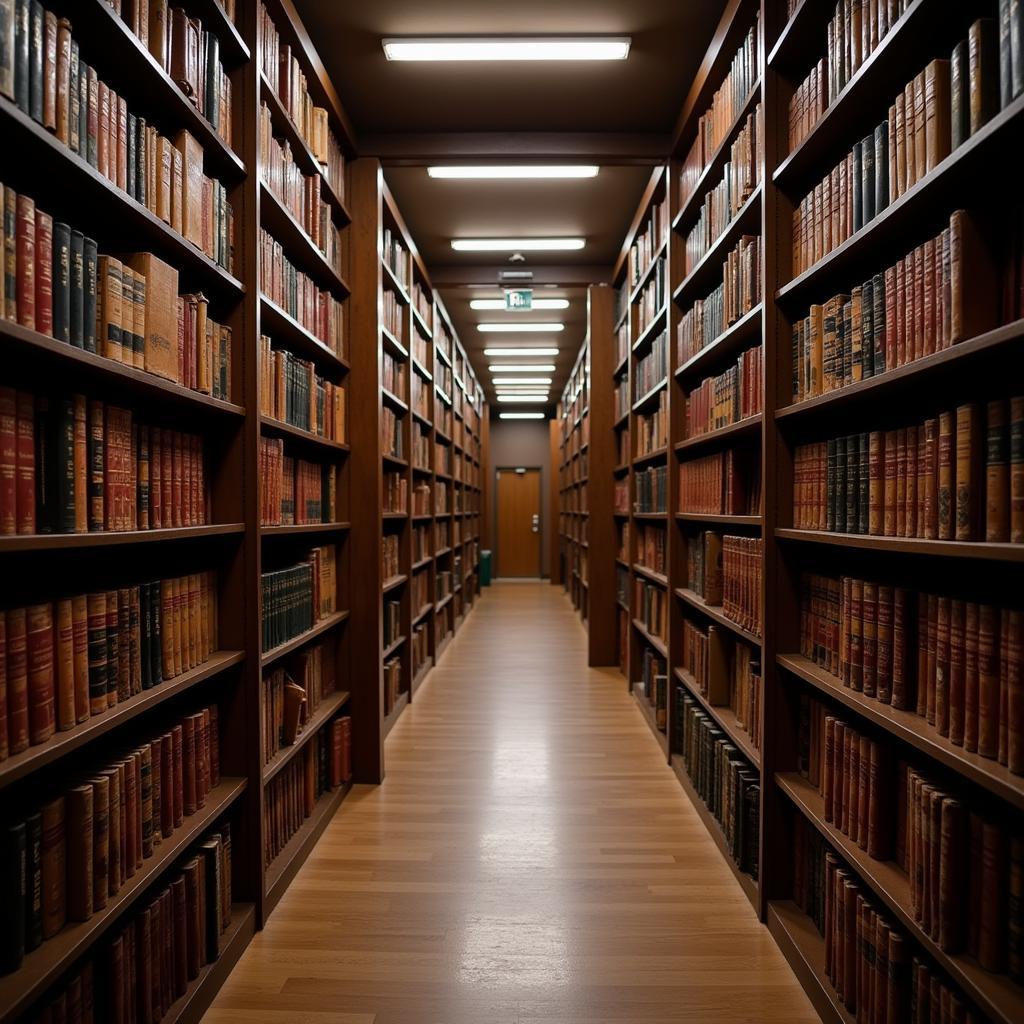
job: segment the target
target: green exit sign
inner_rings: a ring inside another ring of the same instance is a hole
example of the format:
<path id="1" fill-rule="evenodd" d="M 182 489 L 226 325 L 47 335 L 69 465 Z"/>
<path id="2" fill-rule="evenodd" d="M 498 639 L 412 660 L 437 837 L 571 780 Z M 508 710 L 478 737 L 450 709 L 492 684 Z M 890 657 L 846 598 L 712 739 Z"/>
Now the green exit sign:
<path id="1" fill-rule="evenodd" d="M 511 311 L 530 310 L 532 307 L 532 299 L 533 293 L 532 289 L 518 289 L 505 291 L 506 309 Z"/>

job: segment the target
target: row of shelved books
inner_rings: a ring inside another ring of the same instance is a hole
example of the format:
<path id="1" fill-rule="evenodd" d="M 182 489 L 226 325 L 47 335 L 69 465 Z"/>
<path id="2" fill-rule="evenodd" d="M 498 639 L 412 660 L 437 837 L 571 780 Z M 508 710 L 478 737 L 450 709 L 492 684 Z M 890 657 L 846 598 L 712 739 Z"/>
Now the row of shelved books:
<path id="1" fill-rule="evenodd" d="M 895 25 L 909 4 L 907 0 L 840 0 L 826 29 L 826 56 L 816 63 L 807 77 L 796 90 L 789 104 L 789 149 L 794 149 L 813 129 L 817 122 Z"/>
<path id="2" fill-rule="evenodd" d="M 695 224 L 685 239 L 683 272 L 684 276 L 690 273 L 713 246 L 759 185 L 763 160 L 763 130 L 761 126 L 761 106 L 759 103 L 754 112 L 749 115 L 730 148 L 730 160 L 724 165 L 722 180 L 706 194 Z"/>
<path id="3" fill-rule="evenodd" d="M 450 595 L 453 591 L 453 572 L 449 570 L 444 570 L 438 569 L 435 574 L 435 603 L 438 603 Z M 459 562 L 458 557 L 453 562 Z"/>
<path id="4" fill-rule="evenodd" d="M 634 473 L 635 498 L 633 511 L 640 514 L 655 513 L 665 513 L 667 509 L 668 482 L 667 466 L 656 466 Z M 616 511 L 629 511 L 628 480 L 616 481 Z M 620 507 L 620 488 L 624 499 L 624 507 Z"/>
<path id="5" fill-rule="evenodd" d="M 430 591 L 430 578 L 426 566 L 418 572 L 413 575 L 410 590 L 413 615 L 417 614 L 427 606 L 433 603 Z"/>
<path id="6" fill-rule="evenodd" d="M 336 545 L 325 545 L 311 550 L 306 560 L 294 565 L 261 574 L 261 611 L 262 651 L 267 652 L 310 630 L 319 621 L 337 611 Z"/>
<path id="7" fill-rule="evenodd" d="M 388 352 L 382 352 L 382 374 L 381 379 L 382 387 L 401 399 L 405 392 L 405 384 L 407 369 L 407 364 L 398 360 Z"/>
<path id="8" fill-rule="evenodd" d="M 733 366 L 717 376 L 705 378 L 700 384 L 686 395 L 686 438 L 695 437 L 759 414 L 763 407 L 763 385 L 764 381 L 763 348 L 759 345 L 743 352 Z"/>
<path id="9" fill-rule="evenodd" d="M 667 642 L 668 624 L 668 596 L 664 587 L 648 582 L 645 578 L 638 577 L 634 579 L 633 608 L 633 617 L 639 620 L 650 635 L 660 638 L 663 642 Z"/>
<path id="10" fill-rule="evenodd" d="M 659 316 L 666 306 L 668 292 L 667 269 L 667 260 L 664 256 L 659 258 L 651 278 L 635 301 L 636 318 L 633 337 L 638 338 Z"/>
<path id="11" fill-rule="evenodd" d="M 760 805 L 760 778 L 756 770 L 749 765 L 728 737 L 682 686 L 676 685 L 673 709 L 674 746 L 696 791 L 721 827 L 731 856 L 739 870 L 757 880 L 759 867 Z"/>
<path id="12" fill-rule="evenodd" d="M 346 783 L 351 777 L 351 727 L 349 717 L 339 717 L 320 728 L 298 755 L 283 768 L 265 787 L 263 796 L 266 827 L 264 837 L 264 864 L 269 866 L 313 812 L 320 797 Z"/>
<path id="13" fill-rule="evenodd" d="M 401 636 L 401 602 L 397 599 L 384 601 L 383 610 L 383 641 L 384 647 L 389 647 L 398 641 Z"/>
<path id="14" fill-rule="evenodd" d="M 628 377 L 624 375 L 615 381 L 614 392 L 614 415 L 617 422 L 628 414 L 630 410 L 630 393 L 628 383 Z"/>
<path id="15" fill-rule="evenodd" d="M 761 561 L 763 546 L 761 538 L 724 535 L 716 531 L 707 530 L 687 538 L 687 586 L 710 606 L 722 606 L 723 614 L 746 631 L 761 636 L 762 604 L 761 590 L 762 570 Z"/>
<path id="16" fill-rule="evenodd" d="M 433 305 L 432 300 L 425 288 L 420 282 L 414 280 L 412 286 L 412 301 L 415 309 L 420 315 L 427 326 L 426 330 L 429 331 L 433 313 Z M 424 329 L 415 319 L 414 321 L 419 331 Z"/>
<path id="17" fill-rule="evenodd" d="M 680 203 L 683 208 L 694 193 L 704 170 L 733 127 L 737 117 L 760 75 L 763 59 L 758 21 L 756 16 L 755 21 L 734 57 L 722 84 L 715 93 L 707 110 L 699 119 L 696 138 L 683 162 L 680 179 Z"/>
<path id="18" fill-rule="evenodd" d="M 412 335 L 412 347 L 413 357 L 428 375 L 432 375 L 429 340 L 418 330 Z"/>
<path id="19" fill-rule="evenodd" d="M 668 700 L 667 662 L 651 648 L 644 646 L 641 660 L 640 678 L 634 682 L 633 687 L 639 698 L 645 700 L 649 707 L 653 710 L 656 728 L 663 733 L 667 731 Z"/>
<path id="20" fill-rule="evenodd" d="M 317 373 L 315 362 L 303 359 L 286 349 L 273 349 L 271 339 L 264 335 L 260 342 L 260 402 L 263 415 L 333 441 L 346 442 L 346 387 L 328 380 Z"/>
<path id="21" fill-rule="evenodd" d="M 761 510 L 761 478 L 759 452 L 749 449 L 731 449 L 694 460 L 682 462 L 679 468 L 679 512 L 712 515 L 759 515 Z"/>
<path id="22" fill-rule="evenodd" d="M 417 423 L 412 432 L 412 462 L 414 467 L 429 473 L 431 472 L 431 455 L 432 445 L 429 430 Z"/>
<path id="23" fill-rule="evenodd" d="M 424 380 L 420 375 L 414 373 L 411 382 L 411 405 L 414 411 L 427 420 L 431 420 L 430 401 L 432 390 L 429 382 Z"/>
<path id="24" fill-rule="evenodd" d="M 616 558 L 620 561 L 626 563 L 632 560 L 631 547 L 631 523 L 627 520 L 616 523 L 618 545 Z M 567 528 L 562 531 L 573 537 L 573 524 L 570 520 Z M 638 545 L 637 558 L 642 561 L 640 557 L 641 551 L 646 550 L 646 544 Z"/>
<path id="25" fill-rule="evenodd" d="M 337 465 L 316 463 L 284 455 L 284 440 L 261 437 L 259 474 L 261 526 L 287 526 L 337 522 Z"/>
<path id="26" fill-rule="evenodd" d="M 650 571 L 664 575 L 667 573 L 667 533 L 665 527 L 658 525 L 641 524 L 636 534 L 636 562 Z M 622 550 L 624 560 L 628 560 L 628 523 L 623 527 Z"/>
<path id="27" fill-rule="evenodd" d="M 0 974 L 18 970 L 25 955 L 58 936 L 70 923 L 86 921 L 107 905 L 185 820 L 205 805 L 207 795 L 220 781 L 218 714 L 215 704 L 183 717 L 168 730 L 135 747 L 96 764 L 55 797 L 33 804 L 31 812 L 8 819 L 0 848 L 2 898 L 0 902 Z"/>
<path id="28" fill-rule="evenodd" d="M 383 671 L 385 706 L 385 715 L 390 714 L 397 705 L 402 688 L 402 662 L 400 657 L 394 656 L 384 662 Z"/>
<path id="29" fill-rule="evenodd" d="M 321 252 L 330 265 L 340 272 L 342 261 L 341 234 L 332 217 L 331 207 L 322 197 L 322 176 L 318 174 L 305 175 L 294 159 L 289 143 L 275 138 L 270 110 L 266 103 L 261 104 L 258 136 L 262 178 L 268 188 L 293 216 L 317 250 Z"/>
<path id="30" fill-rule="evenodd" d="M 309 92 L 306 77 L 289 45 L 282 42 L 276 26 L 265 6 L 261 4 L 259 13 L 260 65 L 262 74 L 288 114 L 337 196 L 344 202 L 346 187 L 344 154 L 330 127 L 328 110 L 315 104 Z"/>
<path id="31" fill-rule="evenodd" d="M 383 292 L 381 311 L 381 320 L 382 326 L 401 342 L 403 335 L 403 313 L 404 305 L 394 291 L 386 288 Z"/>
<path id="32" fill-rule="evenodd" d="M 450 399 L 453 391 L 453 376 L 452 371 L 448 366 L 439 363 L 435 369 L 435 383 L 437 391 L 444 397 Z"/>
<path id="33" fill-rule="evenodd" d="M 232 845 L 230 824 L 226 821 L 198 841 L 179 862 L 161 889 L 150 894 L 145 906 L 103 942 L 43 997 L 36 1009 L 23 1019 L 38 1024 L 61 1021 L 91 1024 L 95 1021 L 148 1021 L 159 1024 L 205 967 L 216 962 L 221 954 L 224 934 L 232 921 Z"/>
<path id="34" fill-rule="evenodd" d="M 380 418 L 380 427 L 382 454 L 401 460 L 404 459 L 404 442 L 403 415 L 386 406 L 381 409 Z"/>
<path id="35" fill-rule="evenodd" d="M 24 607 L 11 608 L 0 615 L 0 761 L 47 741 L 57 732 L 68 731 L 143 692 L 207 662 L 217 646 L 217 582 L 214 572 L 205 572 L 114 589 L 97 591 Z"/>
<path id="36" fill-rule="evenodd" d="M 638 414 L 636 421 L 636 456 L 641 457 L 664 449 L 668 443 L 669 426 L 668 391 L 663 389 L 658 398 L 658 407 L 651 412 Z"/>
<path id="37" fill-rule="evenodd" d="M 0 185 L 3 208 L 0 242 L 4 256 L 2 318 L 71 345 L 150 372 L 171 381 L 218 398 L 229 398 L 231 373 L 231 330 L 209 318 L 207 299 L 200 294 L 178 295 L 178 271 L 148 252 L 117 257 L 99 253 L 96 242 L 42 210 L 31 197 Z"/>
<path id="38" fill-rule="evenodd" d="M 729 707 L 735 715 L 738 725 L 747 733 L 754 748 L 759 750 L 761 746 L 762 677 L 759 652 L 740 640 L 735 640 L 729 630 L 715 624 L 702 628 L 688 618 L 683 621 L 682 667 L 689 676 L 698 694 L 712 705 Z"/>
<path id="39" fill-rule="evenodd" d="M 416 677 L 420 670 L 428 661 L 430 657 L 429 648 L 430 638 L 429 623 L 424 621 L 413 627 L 411 639 L 412 665 L 412 676 Z"/>
<path id="40" fill-rule="evenodd" d="M 979 1024 L 988 1019 L 972 1007 L 962 992 L 942 973 L 936 972 L 929 961 L 917 954 L 909 939 L 885 910 L 879 910 L 874 897 L 820 835 L 799 816 L 794 820 L 793 881 L 794 902 L 813 922 L 824 939 L 824 973 L 840 1001 L 858 1019 L 893 1021 L 923 1021 L 942 1020 Z"/>
<path id="41" fill-rule="evenodd" d="M 1015 241 L 1006 259 L 994 260 L 970 214 L 958 209 L 951 215 L 948 227 L 885 270 L 870 277 L 847 293 L 836 294 L 824 303 L 811 306 L 807 315 L 793 325 L 793 394 L 795 402 L 826 393 L 888 371 L 943 350 L 992 328 L 1001 318 L 1005 323 L 1024 313 L 1020 284 L 1024 279 L 1024 259 L 1021 254 L 1021 227 L 1014 225 Z"/>
<path id="42" fill-rule="evenodd" d="M 431 557 L 431 530 L 429 525 L 415 526 L 412 532 L 412 562 L 416 563 Z"/>
<path id="43" fill-rule="evenodd" d="M 0 93 L 13 100 L 21 111 L 51 132 L 58 141 L 228 271 L 233 267 L 233 215 L 224 186 L 203 174 L 203 147 L 186 131 L 182 130 L 172 140 L 162 135 L 140 115 L 129 112 L 126 100 L 98 78 L 97 71 L 83 60 L 69 20 L 47 10 L 36 0 L 19 0 L 6 6 L 3 17 L 5 31 L 0 34 Z M 214 58 L 208 68 L 211 77 L 204 76 L 203 93 L 209 88 L 215 129 L 219 129 L 223 101 L 230 105 L 230 84 Z M 182 21 L 190 33 L 194 28 L 179 8 L 169 24 L 176 29 Z M 229 133 L 231 118 L 227 115 L 224 124 Z M 181 47 L 175 33 L 175 55 Z"/>
<path id="44" fill-rule="evenodd" d="M 615 353 L 614 358 L 615 366 L 618 367 L 623 365 L 628 355 L 630 347 L 630 318 L 627 316 L 621 323 L 617 329 L 615 335 Z"/>
<path id="45" fill-rule="evenodd" d="M 670 205 L 666 195 L 652 203 L 643 229 L 637 233 L 630 250 L 627 277 L 630 287 L 635 286 L 650 266 L 661 246 L 667 242 L 670 231 Z M 665 273 L 663 264 L 661 274 Z"/>
<path id="46" fill-rule="evenodd" d="M 431 486 L 424 481 L 413 486 L 412 494 L 411 513 L 415 515 L 428 515 L 432 512 L 442 513 L 446 510 L 447 500 L 447 488 L 443 485 L 437 485 L 436 493 L 432 491 Z"/>
<path id="47" fill-rule="evenodd" d="M 409 252 L 400 236 L 388 226 L 383 228 L 382 249 L 382 257 L 385 264 L 405 289 L 408 289 L 409 281 Z M 397 331 L 396 336 L 401 336 Z"/>
<path id="48" fill-rule="evenodd" d="M 435 548 L 438 553 L 442 552 L 450 546 L 450 523 L 447 521 L 435 522 Z"/>
<path id="49" fill-rule="evenodd" d="M 843 686 L 899 710 L 914 712 L 940 735 L 962 749 L 1008 765 L 1014 774 L 1024 774 L 1024 709 L 1021 702 L 1022 616 L 1017 609 L 849 577 L 836 578 L 805 574 L 801 580 L 800 651 Z"/>
<path id="50" fill-rule="evenodd" d="M 715 341 L 730 327 L 761 302 L 761 267 L 762 263 L 761 240 L 760 236 L 743 236 L 723 262 L 723 282 L 703 299 L 697 299 L 681 318 L 677 328 L 677 345 L 679 364 L 684 364 Z"/>
<path id="51" fill-rule="evenodd" d="M 1015 943 L 1024 927 L 1020 902 L 1006 899 L 1024 869 L 1024 845 L 1001 810 L 973 802 L 967 789 L 947 786 L 939 778 L 901 759 L 886 741 L 853 726 L 816 699 L 803 696 L 800 769 L 823 798 L 823 818 L 874 859 L 892 861 L 908 876 L 910 904 L 905 910 L 945 953 L 966 953 L 988 972 L 1007 972 L 1011 934 Z M 1015 951 L 1017 981 L 1024 980 L 1019 947 Z M 1011 866 L 1011 836 L 1014 862 Z"/>
<path id="52" fill-rule="evenodd" d="M 867 432 L 795 447 L 793 524 L 802 528 L 880 536 L 949 540 L 1024 543 L 1024 396 L 985 403 L 969 403 L 906 428 Z"/>
<path id="53" fill-rule="evenodd" d="M 125 0 L 110 0 L 111 5 L 162 68 L 209 123 L 218 136 L 230 147 L 233 143 L 232 86 L 220 60 L 220 43 L 217 35 L 205 29 L 199 17 L 189 17 L 185 10 L 171 5 L 169 0 L 152 0 L 148 3 Z M 60 35 L 58 31 L 57 48 L 58 69 L 62 55 Z M 49 54 L 49 42 L 44 37 L 44 48 Z"/>
<path id="54" fill-rule="evenodd" d="M 264 764 L 269 763 L 279 751 L 293 744 L 323 700 L 336 691 L 336 644 L 332 639 L 290 655 L 286 664 L 275 667 L 263 675 L 262 727 Z"/>
<path id="55" fill-rule="evenodd" d="M 639 400 L 667 379 L 669 356 L 668 333 L 664 330 L 651 343 L 650 351 L 642 358 L 637 361 L 634 370 L 634 401 Z"/>
<path id="56" fill-rule="evenodd" d="M 0 387 L 0 535 L 102 532 L 117 532 L 203 525 L 210 519 L 203 439 L 195 435 L 134 422 L 132 412 L 81 396 L 51 396 Z"/>
<path id="57" fill-rule="evenodd" d="M 344 306 L 329 290 L 319 288 L 309 276 L 295 268 L 286 256 L 283 245 L 261 227 L 260 238 L 260 288 L 263 294 L 277 305 L 336 354 L 344 352 Z"/>
<path id="58" fill-rule="evenodd" d="M 401 574 L 400 561 L 400 536 L 395 533 L 382 535 L 382 576 L 385 581 L 395 578 Z"/>

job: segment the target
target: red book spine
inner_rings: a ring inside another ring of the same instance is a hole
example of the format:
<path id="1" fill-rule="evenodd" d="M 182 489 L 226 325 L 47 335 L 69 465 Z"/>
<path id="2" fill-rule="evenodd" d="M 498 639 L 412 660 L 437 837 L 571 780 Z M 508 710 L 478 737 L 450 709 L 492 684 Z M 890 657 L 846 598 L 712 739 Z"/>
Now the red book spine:
<path id="1" fill-rule="evenodd" d="M 33 395 L 29 392 L 19 391 L 16 395 L 16 503 L 17 533 L 22 534 L 36 534 L 35 434 Z"/>
<path id="2" fill-rule="evenodd" d="M 15 390 L 9 387 L 0 387 L 0 535 L 12 535 L 18 532 L 17 505 L 17 402 Z"/>
<path id="3" fill-rule="evenodd" d="M 6 614 L 7 684 L 8 745 L 10 754 L 18 754 L 29 746 L 29 717 L 28 704 L 26 610 L 22 608 L 9 610 Z"/>
<path id="4" fill-rule="evenodd" d="M 52 604 L 45 603 L 28 607 L 26 614 L 29 701 L 29 725 L 30 741 L 32 745 L 40 744 L 55 733 L 54 641 Z"/>
<path id="5" fill-rule="evenodd" d="M 35 286 L 35 239 L 36 221 L 34 200 L 20 193 L 17 197 L 16 230 L 16 276 L 18 323 L 30 329 L 36 329 Z"/>

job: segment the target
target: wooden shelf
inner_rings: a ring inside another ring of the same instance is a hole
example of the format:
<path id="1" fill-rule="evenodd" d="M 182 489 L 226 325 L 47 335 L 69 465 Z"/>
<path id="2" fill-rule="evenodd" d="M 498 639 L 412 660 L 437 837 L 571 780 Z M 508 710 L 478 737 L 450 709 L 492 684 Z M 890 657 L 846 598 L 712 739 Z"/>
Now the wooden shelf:
<path id="1" fill-rule="evenodd" d="M 412 619 L 412 625 L 414 626 L 431 614 L 434 610 L 433 603 L 429 602 L 422 606 Z"/>
<path id="2" fill-rule="evenodd" d="M 759 432 L 762 425 L 762 414 L 756 414 L 729 425 L 686 439 L 675 444 L 675 452 L 687 452 L 691 450 L 715 445 L 739 436 Z"/>
<path id="3" fill-rule="evenodd" d="M 700 596 L 692 590 L 687 588 L 676 588 L 674 592 L 676 596 L 717 623 L 729 629 L 746 642 L 756 648 L 760 648 L 762 644 L 761 638 L 747 631 L 725 615 L 721 605 L 710 605 Z"/>
<path id="4" fill-rule="evenodd" d="M 383 463 L 403 469 L 408 469 L 409 465 L 408 461 L 390 453 L 386 452 L 382 452 L 381 457 Z"/>
<path id="5" fill-rule="evenodd" d="M 800 654 L 781 654 L 776 658 L 779 665 L 830 698 L 841 703 L 888 733 L 1009 803 L 1019 810 L 1024 810 L 1024 777 L 1012 774 L 1006 766 L 956 745 L 913 711 L 897 709 L 876 699 L 842 685 L 841 681 Z"/>
<path id="6" fill-rule="evenodd" d="M 383 724 L 383 731 L 385 738 L 387 737 L 408 704 L 410 695 L 408 691 L 401 691 L 398 696 L 395 705 L 391 711 L 385 716 Z"/>
<path id="7" fill-rule="evenodd" d="M 325 792 L 317 801 L 311 814 L 304 822 L 266 869 L 265 876 L 265 917 L 272 912 L 345 798 L 351 789 L 351 783 L 346 783 L 338 788 Z"/>
<path id="8" fill-rule="evenodd" d="M 664 521 L 668 519 L 668 514 L 665 510 L 660 512 L 632 512 L 632 518 L 643 521 Z M 631 514 L 627 512 L 617 512 L 614 514 L 627 517 Z"/>
<path id="9" fill-rule="evenodd" d="M 448 603 L 450 603 L 454 595 L 452 592 L 435 603 L 435 612 L 441 611 Z M 447 551 L 451 551 L 450 547 Z"/>
<path id="10" fill-rule="evenodd" d="M 639 399 L 632 405 L 632 412 L 637 413 L 641 412 L 649 405 L 653 404 L 652 400 L 658 396 L 660 392 L 666 389 L 668 385 L 668 378 L 666 377 L 649 390 Z"/>
<path id="11" fill-rule="evenodd" d="M 381 324 L 380 331 L 386 347 L 401 360 L 407 360 L 409 357 L 409 352 L 405 347 L 393 333 Z"/>
<path id="12" fill-rule="evenodd" d="M 666 319 L 669 307 L 667 301 L 637 337 L 631 346 L 631 352 L 635 354 L 646 347 L 658 334 L 659 328 L 664 328 L 667 332 L 668 326 Z"/>
<path id="13" fill-rule="evenodd" d="M 736 355 L 753 342 L 761 340 L 762 328 L 763 304 L 760 302 L 724 331 L 715 339 L 675 370 L 675 376 L 681 380 L 704 378 L 708 373 L 708 367 Z"/>
<path id="14" fill-rule="evenodd" d="M 667 447 L 662 447 L 653 451 L 637 456 L 632 460 L 632 466 L 636 467 L 663 460 L 667 458 L 668 452 Z"/>
<path id="15" fill-rule="evenodd" d="M 762 524 L 762 516 L 755 515 L 708 514 L 685 512 L 676 512 L 675 517 L 678 521 L 714 524 L 737 528 L 746 528 L 755 527 L 759 529 Z"/>
<path id="16" fill-rule="evenodd" d="M 662 586 L 668 586 L 668 579 L 667 575 L 651 570 L 644 566 L 638 563 L 634 563 L 632 567 L 634 572 L 650 581 Z"/>
<path id="17" fill-rule="evenodd" d="M 330 522 L 322 523 L 299 525 L 265 526 L 260 528 L 261 537 L 268 538 L 298 536 L 310 534 L 346 532 L 351 529 L 351 524 L 347 522 Z"/>
<path id="18" fill-rule="evenodd" d="M 398 574 L 385 579 L 382 584 L 382 593 L 387 593 L 407 582 L 408 576 L 404 574 Z"/>
<path id="19" fill-rule="evenodd" d="M 348 372 L 349 362 L 335 353 L 322 341 L 267 296 L 260 293 L 260 306 L 261 330 L 265 333 L 269 333 L 274 339 L 285 343 L 298 354 L 314 360 L 320 369 L 334 370 L 338 373 Z"/>
<path id="20" fill-rule="evenodd" d="M 433 337 L 433 333 L 424 317 L 415 304 L 411 304 L 412 322 L 421 332 L 426 341 L 431 341 Z M 465 388 L 460 380 L 460 386 L 464 392 Z"/>
<path id="21" fill-rule="evenodd" d="M 410 410 L 408 404 L 387 388 L 381 387 L 381 394 L 386 404 L 390 405 L 402 413 L 406 413 Z"/>
<path id="22" fill-rule="evenodd" d="M 632 621 L 634 627 L 646 641 L 653 648 L 664 658 L 668 659 L 668 648 L 666 642 L 659 637 L 649 631 L 644 624 L 639 618 L 634 617 Z"/>
<path id="23" fill-rule="evenodd" d="M 682 757 L 677 754 L 672 754 L 670 760 L 671 766 L 678 780 L 705 827 L 753 908 L 756 915 L 759 913 L 759 884 L 752 877 L 741 870 L 732 857 L 727 840 L 720 824 L 710 811 L 698 793 L 688 775 Z"/>
<path id="24" fill-rule="evenodd" d="M 1024 544 L 930 540 L 914 538 L 901 538 L 785 528 L 779 528 L 774 531 L 777 538 L 788 541 L 864 550 L 887 551 L 892 553 L 1015 563 L 1024 563 Z"/>
<path id="25" fill-rule="evenodd" d="M 207 794 L 205 805 L 183 821 L 182 825 L 161 843 L 130 879 L 126 879 L 117 894 L 109 898 L 105 907 L 97 911 L 85 922 L 69 923 L 55 936 L 27 955 L 17 971 L 0 978 L 0 1019 L 13 1019 L 26 1010 L 51 985 L 103 936 L 106 931 L 131 908 L 136 900 L 162 875 L 176 864 L 183 853 L 215 823 L 242 794 L 246 787 L 245 778 L 225 778 Z"/>
<path id="26" fill-rule="evenodd" d="M 328 695 L 324 698 L 301 729 L 293 743 L 280 749 L 262 768 L 262 780 L 264 787 L 286 767 L 328 720 L 334 716 L 350 699 L 349 691 L 340 691 Z"/>
<path id="27" fill-rule="evenodd" d="M 700 691 L 696 681 L 684 668 L 676 667 L 673 674 L 685 687 L 690 695 L 716 723 L 759 773 L 761 769 L 760 752 L 754 747 L 751 737 L 740 724 L 736 715 L 728 705 L 713 705 Z"/>
<path id="28" fill-rule="evenodd" d="M 68 730 L 57 732 L 44 743 L 33 746 L 0 762 L 0 791 L 19 780 L 117 729 L 121 728 L 176 696 L 243 662 L 245 653 L 239 651 L 215 651 L 205 663 L 119 703 L 102 714 L 90 718 Z"/>
<path id="29" fill-rule="evenodd" d="M 402 635 L 390 644 L 383 648 L 381 657 L 382 661 L 392 656 L 406 641 L 406 636 Z"/>
<path id="30" fill-rule="evenodd" d="M 776 784 L 802 814 L 832 846 L 861 879 L 889 909 L 914 939 L 977 1005 L 987 1015 L 1001 1024 L 1019 1022 L 1024 1016 L 1024 992 L 1007 976 L 986 971 L 972 958 L 964 954 L 947 954 L 915 921 L 911 908 L 910 886 L 906 875 L 892 862 L 873 859 L 854 842 L 826 821 L 824 815 L 824 800 L 813 786 L 796 772 L 776 773 Z"/>
<path id="31" fill-rule="evenodd" d="M 346 620 L 350 616 L 347 610 L 329 615 L 318 622 L 315 626 L 289 641 L 274 648 L 262 654 L 260 664 L 263 669 L 283 657 L 297 650 L 312 640 L 324 634 Z"/>
<path id="32" fill-rule="evenodd" d="M 656 721 L 656 709 L 650 706 L 645 696 L 641 695 L 638 689 L 632 689 L 635 704 L 659 745 L 666 757 L 668 753 L 668 739 L 666 733 L 658 729 Z"/>
<path id="33" fill-rule="evenodd" d="M 389 265 L 382 258 L 380 261 L 383 272 L 384 284 L 395 291 L 403 304 L 410 305 L 410 298 L 406 286 L 402 283 Z"/>
<path id="34" fill-rule="evenodd" d="M 242 536 L 246 530 L 243 522 L 202 526 L 128 531 L 103 531 L 94 533 L 68 534 L 43 534 L 0 536 L 0 554 L 48 551 L 63 551 L 90 550 L 120 546 L 134 547 L 139 545 L 203 540 L 218 537 Z"/>
<path id="35" fill-rule="evenodd" d="M 265 415 L 259 417 L 263 433 L 298 441 L 306 445 L 339 453 L 348 453 L 350 449 L 349 444 L 328 439 Z"/>

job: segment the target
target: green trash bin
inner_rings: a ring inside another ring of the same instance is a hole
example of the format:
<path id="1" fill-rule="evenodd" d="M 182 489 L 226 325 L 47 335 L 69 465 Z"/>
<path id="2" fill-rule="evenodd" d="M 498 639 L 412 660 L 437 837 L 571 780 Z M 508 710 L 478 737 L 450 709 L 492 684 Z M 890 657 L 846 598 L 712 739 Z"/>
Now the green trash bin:
<path id="1" fill-rule="evenodd" d="M 479 574 L 479 582 L 481 587 L 489 586 L 491 582 L 491 566 L 492 552 L 486 549 L 481 551 L 480 555 Z"/>

